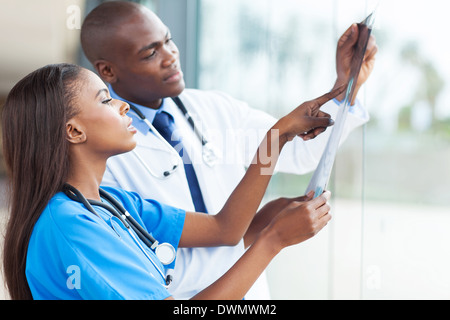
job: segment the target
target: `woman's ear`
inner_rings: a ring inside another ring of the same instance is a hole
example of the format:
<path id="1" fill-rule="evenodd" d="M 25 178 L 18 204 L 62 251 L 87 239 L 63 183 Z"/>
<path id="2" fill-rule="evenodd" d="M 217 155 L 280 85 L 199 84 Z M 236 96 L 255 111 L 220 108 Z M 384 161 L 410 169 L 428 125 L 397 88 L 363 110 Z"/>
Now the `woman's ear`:
<path id="1" fill-rule="evenodd" d="M 99 60 L 95 61 L 94 66 L 102 80 L 108 83 L 115 83 L 117 80 L 113 65 L 108 61 L 104 60 Z"/>
<path id="2" fill-rule="evenodd" d="M 83 143 L 86 141 L 86 135 L 83 129 L 78 124 L 75 119 L 71 119 L 66 125 L 66 129 L 67 139 L 68 141 L 74 144 L 78 144 Z"/>

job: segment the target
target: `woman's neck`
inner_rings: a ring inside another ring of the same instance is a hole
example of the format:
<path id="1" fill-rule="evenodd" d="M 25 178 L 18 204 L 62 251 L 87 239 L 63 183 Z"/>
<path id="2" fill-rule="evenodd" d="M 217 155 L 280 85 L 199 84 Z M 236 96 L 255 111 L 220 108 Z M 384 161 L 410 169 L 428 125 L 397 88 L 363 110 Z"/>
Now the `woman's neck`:
<path id="1" fill-rule="evenodd" d="M 87 160 L 86 158 L 77 160 L 75 156 L 71 161 L 71 167 L 68 178 L 66 182 L 79 190 L 87 199 L 96 200 L 100 200 L 99 188 L 103 177 L 104 172 L 106 168 L 106 160 L 98 161 Z"/>

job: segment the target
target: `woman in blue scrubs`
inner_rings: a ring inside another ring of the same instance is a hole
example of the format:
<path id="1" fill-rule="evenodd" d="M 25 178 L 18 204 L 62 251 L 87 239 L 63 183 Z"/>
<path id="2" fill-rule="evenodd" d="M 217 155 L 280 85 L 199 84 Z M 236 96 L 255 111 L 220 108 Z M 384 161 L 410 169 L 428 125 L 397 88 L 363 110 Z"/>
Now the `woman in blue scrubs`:
<path id="1" fill-rule="evenodd" d="M 16 299 L 171 299 L 166 287 L 166 275 L 176 261 L 163 265 L 154 250 L 110 210 L 103 207 L 105 203 L 117 211 L 99 190 L 108 157 L 132 150 L 136 144 L 134 137 L 136 131 L 127 115 L 129 104 L 111 99 L 106 85 L 93 73 L 76 65 L 58 64 L 40 68 L 23 79 L 10 91 L 2 115 L 3 149 L 11 186 L 10 215 L 4 245 L 4 272 L 11 298 Z M 145 200 L 136 194 L 113 188 L 102 188 L 127 210 L 128 214 L 160 243 L 170 244 L 173 248 L 182 247 L 235 245 L 249 229 L 253 234 L 254 243 L 229 271 L 217 281 L 193 298 L 200 299 L 242 299 L 246 292 L 275 255 L 285 247 L 299 243 L 313 236 L 325 226 L 330 219 L 328 201 L 329 191 L 315 199 L 308 195 L 294 201 L 277 201 L 265 206 L 253 220 L 268 183 L 279 154 L 284 145 L 298 135 L 304 139 L 314 138 L 333 122 L 319 109 L 321 105 L 341 93 L 346 88 L 341 88 L 322 97 L 305 103 L 277 122 L 267 135 L 246 174 L 221 211 L 215 215 L 187 212 L 150 200 Z M 69 186 L 81 195 L 75 201 L 66 190 Z M 98 205 L 83 204 L 80 198 L 85 198 Z"/>

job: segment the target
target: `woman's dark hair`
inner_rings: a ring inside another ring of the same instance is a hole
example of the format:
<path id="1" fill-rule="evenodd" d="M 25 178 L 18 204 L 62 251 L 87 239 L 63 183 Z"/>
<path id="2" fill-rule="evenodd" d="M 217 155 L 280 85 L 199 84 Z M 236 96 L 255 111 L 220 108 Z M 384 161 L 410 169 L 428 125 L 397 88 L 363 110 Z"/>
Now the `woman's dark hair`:
<path id="1" fill-rule="evenodd" d="M 10 214 L 6 229 L 4 244 L 3 261 L 4 273 L 7 286 L 12 299 L 32 299 L 25 273 L 28 244 L 35 224 L 52 196 L 62 189 L 63 185 L 67 178 L 69 167 L 69 143 L 66 137 L 66 123 L 77 113 L 74 102 L 75 93 L 79 86 L 77 80 L 83 68 L 70 64 L 57 64 L 43 67 L 33 72 L 16 84 L 7 97 L 2 113 L 3 152 L 9 179 L 9 206 Z"/>

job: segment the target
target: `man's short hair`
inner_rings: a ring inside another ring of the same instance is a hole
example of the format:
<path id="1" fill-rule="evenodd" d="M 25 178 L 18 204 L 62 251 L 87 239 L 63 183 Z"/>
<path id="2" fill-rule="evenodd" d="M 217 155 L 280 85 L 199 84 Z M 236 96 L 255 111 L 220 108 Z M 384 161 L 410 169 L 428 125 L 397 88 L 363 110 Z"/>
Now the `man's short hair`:
<path id="1" fill-rule="evenodd" d="M 96 60 L 103 59 L 108 60 L 108 54 L 110 54 L 111 43 L 111 38 L 121 25 L 126 22 L 133 13 L 141 12 L 143 7 L 137 3 L 121 1 L 110 1 L 101 4 L 92 10 L 86 17 L 82 25 L 81 32 L 81 44 L 84 52 L 89 61 L 93 64 Z"/>

